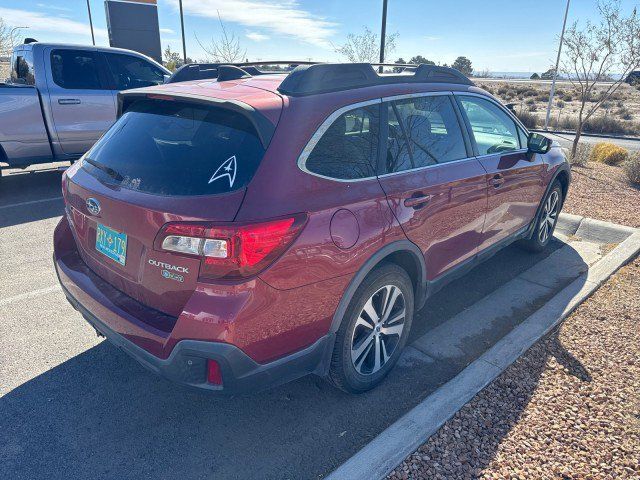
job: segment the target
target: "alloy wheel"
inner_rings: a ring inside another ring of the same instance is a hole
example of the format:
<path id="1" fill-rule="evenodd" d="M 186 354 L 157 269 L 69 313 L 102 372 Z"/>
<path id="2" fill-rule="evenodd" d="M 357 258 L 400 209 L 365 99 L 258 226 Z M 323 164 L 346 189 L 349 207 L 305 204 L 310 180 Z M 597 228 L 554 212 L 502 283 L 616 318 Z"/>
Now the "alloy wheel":
<path id="1" fill-rule="evenodd" d="M 376 291 L 366 302 L 355 323 L 351 340 L 351 357 L 353 365 L 358 373 L 365 375 L 370 375 L 379 371 L 388 361 L 399 344 L 405 324 L 406 307 L 404 296 L 399 288 L 394 285 L 385 285 Z"/>
<path id="2" fill-rule="evenodd" d="M 553 190 L 545 202 L 544 207 L 539 225 L 539 229 L 538 238 L 543 245 L 547 240 L 552 232 L 556 222 L 559 210 L 559 194 L 557 190 Z"/>

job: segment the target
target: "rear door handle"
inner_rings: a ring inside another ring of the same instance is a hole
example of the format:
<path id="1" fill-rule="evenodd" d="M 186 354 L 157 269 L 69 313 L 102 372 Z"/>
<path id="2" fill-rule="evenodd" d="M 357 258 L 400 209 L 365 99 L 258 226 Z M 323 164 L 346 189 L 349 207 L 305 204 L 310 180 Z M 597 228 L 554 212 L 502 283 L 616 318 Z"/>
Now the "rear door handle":
<path id="1" fill-rule="evenodd" d="M 58 99 L 58 104 L 63 105 L 71 105 L 80 104 L 81 102 L 81 100 L 80 99 L 68 98 L 60 98 L 62 99 Z"/>
<path id="2" fill-rule="evenodd" d="M 503 183 L 504 185 L 505 180 L 502 174 L 495 174 L 491 180 L 490 182 L 494 187 L 495 188 L 499 188 Z"/>
<path id="3" fill-rule="evenodd" d="M 405 198 L 404 203 L 405 207 L 409 207 L 411 208 L 418 209 L 423 207 L 431 200 L 432 196 L 430 195 L 425 195 L 419 194 L 406 199 Z"/>

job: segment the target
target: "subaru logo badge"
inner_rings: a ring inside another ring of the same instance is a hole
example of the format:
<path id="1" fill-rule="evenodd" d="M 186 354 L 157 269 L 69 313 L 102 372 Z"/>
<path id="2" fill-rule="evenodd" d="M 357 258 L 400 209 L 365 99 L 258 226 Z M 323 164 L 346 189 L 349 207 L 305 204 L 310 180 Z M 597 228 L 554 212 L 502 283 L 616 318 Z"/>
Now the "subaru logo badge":
<path id="1" fill-rule="evenodd" d="M 94 198 L 88 198 L 86 201 L 87 210 L 93 215 L 97 215 L 100 213 L 101 209 L 100 204 L 98 200 Z"/>

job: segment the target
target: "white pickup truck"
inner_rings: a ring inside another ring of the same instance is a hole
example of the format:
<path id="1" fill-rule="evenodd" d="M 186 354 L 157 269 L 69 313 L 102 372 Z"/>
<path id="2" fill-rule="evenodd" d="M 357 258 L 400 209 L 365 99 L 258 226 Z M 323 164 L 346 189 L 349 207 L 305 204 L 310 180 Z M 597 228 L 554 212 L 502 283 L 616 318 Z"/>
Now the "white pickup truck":
<path id="1" fill-rule="evenodd" d="M 57 161 L 73 161 L 86 152 L 101 135 L 116 119 L 117 93 L 122 90 L 160 84 L 164 82 L 170 73 L 166 68 L 146 56 L 132 51 L 113 48 L 40 43 L 36 42 L 17 46 L 12 52 L 10 78 L 4 83 L 0 83 L 0 174 L 3 167 L 23 168 L 33 164 Z"/>

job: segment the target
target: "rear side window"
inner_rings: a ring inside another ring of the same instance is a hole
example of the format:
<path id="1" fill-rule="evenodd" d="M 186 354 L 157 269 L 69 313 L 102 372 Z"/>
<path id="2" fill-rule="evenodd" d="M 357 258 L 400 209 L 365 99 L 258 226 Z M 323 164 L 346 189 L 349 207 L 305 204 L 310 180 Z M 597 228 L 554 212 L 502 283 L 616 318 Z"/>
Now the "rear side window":
<path id="1" fill-rule="evenodd" d="M 151 101 L 143 100 L 132 105 L 87 154 L 82 167 L 104 182 L 148 193 L 171 196 L 220 194 L 239 189 L 247 185 L 253 176 L 264 154 L 264 149 L 252 124 L 244 115 L 227 109 L 170 101 Z"/>
<path id="2" fill-rule="evenodd" d="M 386 166 L 387 173 L 397 172 L 466 158 L 467 154 L 462 131 L 449 96 L 440 95 L 414 98 L 388 103 L 388 113 L 389 133 Z"/>
<path id="3" fill-rule="evenodd" d="M 351 180 L 371 177 L 375 176 L 379 137 L 379 109 L 378 105 L 351 110 L 339 116 L 330 126 L 317 143 L 308 157 L 305 164 L 307 171 L 335 179 Z"/>
<path id="4" fill-rule="evenodd" d="M 112 79 L 116 90 L 121 90 L 145 87 L 164 83 L 164 72 L 149 62 L 141 58 L 129 55 L 109 53 L 104 53 L 105 57 L 107 61 Z"/>
<path id="5" fill-rule="evenodd" d="M 53 50 L 51 54 L 51 64 L 53 80 L 59 86 L 66 89 L 93 89 L 97 90 L 103 88 L 100 79 L 100 66 L 96 52 L 80 50 L 68 50 Z"/>
<path id="6" fill-rule="evenodd" d="M 19 51 L 13 54 L 10 77 L 12 83 L 16 84 L 33 85 L 35 84 L 33 61 L 33 52 L 30 50 L 22 50 L 24 51 Z"/>

